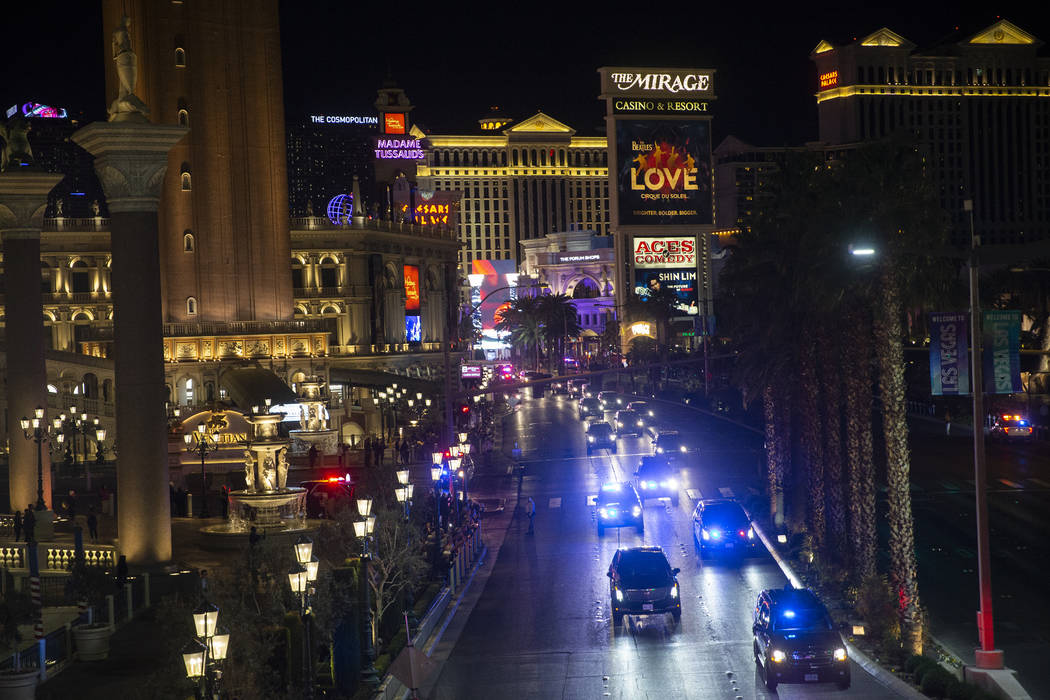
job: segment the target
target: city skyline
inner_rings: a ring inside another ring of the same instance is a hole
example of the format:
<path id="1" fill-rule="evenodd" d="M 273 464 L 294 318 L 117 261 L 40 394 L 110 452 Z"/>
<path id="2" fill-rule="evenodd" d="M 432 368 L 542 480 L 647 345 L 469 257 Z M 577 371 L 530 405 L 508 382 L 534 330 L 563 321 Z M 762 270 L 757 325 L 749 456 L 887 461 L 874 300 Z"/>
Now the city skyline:
<path id="1" fill-rule="evenodd" d="M 672 5 L 652 19 L 652 30 L 638 30 L 639 19 L 588 8 L 562 9 L 556 17 L 540 13 L 509 23 L 504 17 L 470 16 L 453 11 L 393 18 L 378 8 L 280 4 L 286 117 L 290 119 L 313 113 L 371 112 L 377 90 L 389 74 L 416 104 L 415 121 L 437 134 L 469 131 L 492 105 L 520 121 L 540 110 L 576 127 L 580 135 L 600 135 L 604 120 L 596 69 L 602 65 L 700 65 L 714 69 L 718 99 L 713 123 L 715 144 L 730 134 L 757 145 L 796 145 L 817 139 L 816 70 L 808 56 L 819 41 L 844 42 L 886 26 L 923 48 L 939 42 L 958 28 L 961 35 L 978 31 L 1002 17 L 1046 41 L 1037 9 L 1009 3 L 981 12 L 930 7 L 858 8 L 844 14 L 838 5 L 807 6 L 807 15 L 783 7 L 762 11 L 762 6 L 709 8 L 698 14 Z M 62 106 L 90 121 L 104 117 L 103 61 L 101 10 L 46 14 L 42 6 L 22 6 L 12 10 L 12 26 L 48 28 L 46 32 L 22 32 L 11 42 L 21 70 L 8 78 L 0 92 L 5 105 L 31 100 Z"/>

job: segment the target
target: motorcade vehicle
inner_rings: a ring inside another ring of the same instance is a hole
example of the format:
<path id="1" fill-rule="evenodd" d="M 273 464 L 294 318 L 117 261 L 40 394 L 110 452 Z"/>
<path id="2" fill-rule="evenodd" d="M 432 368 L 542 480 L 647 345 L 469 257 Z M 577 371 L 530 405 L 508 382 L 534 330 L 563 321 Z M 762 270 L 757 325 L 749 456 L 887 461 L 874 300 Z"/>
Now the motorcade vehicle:
<path id="1" fill-rule="evenodd" d="M 835 630 L 826 609 L 813 592 L 807 589 L 794 589 L 788 584 L 782 589 L 770 589 L 760 592 L 753 614 L 753 651 L 756 663 L 769 690 L 775 691 L 779 683 L 836 683 L 839 689 L 845 690 L 851 686 L 850 667 L 846 646 L 840 633 Z"/>
<path id="2" fill-rule="evenodd" d="M 635 411 L 625 409 L 616 412 L 613 423 L 617 436 L 621 436 L 629 434 L 634 435 L 642 435 L 644 430 L 644 422 L 641 416 Z"/>
<path id="3" fill-rule="evenodd" d="M 651 441 L 653 454 L 661 455 L 665 455 L 672 461 L 684 456 L 692 451 L 678 432 L 669 430 L 657 430 Z"/>
<path id="4" fill-rule="evenodd" d="M 610 580 L 610 600 L 614 625 L 622 624 L 624 614 L 639 615 L 654 615 L 671 613 L 677 623 L 681 616 L 681 592 L 676 578 L 681 569 L 671 567 L 663 551 L 658 546 L 619 548 L 614 555 L 607 574 Z"/>
<path id="5" fill-rule="evenodd" d="M 990 438 L 998 440 L 1030 440 L 1033 436 L 1034 428 L 1029 420 L 1020 414 L 1003 414 L 995 417 L 990 433 Z"/>
<path id="6" fill-rule="evenodd" d="M 586 431 L 587 449 L 588 456 L 593 451 L 604 447 L 615 453 L 617 449 L 616 440 L 616 436 L 612 427 L 607 422 L 601 421 L 591 422 Z"/>
<path id="7" fill-rule="evenodd" d="M 612 527 L 635 526 L 638 533 L 644 533 L 643 505 L 634 486 L 629 482 L 611 482 L 602 485 L 596 500 L 596 505 L 598 518 L 597 531 L 599 537 L 603 536 L 606 528 Z"/>
<path id="8" fill-rule="evenodd" d="M 634 410 L 645 419 L 654 418 L 654 412 L 647 402 L 643 401 L 633 401 L 628 403 L 626 407 L 629 410 Z"/>
<path id="9" fill-rule="evenodd" d="M 604 414 L 599 401 L 596 397 L 586 397 L 581 399 L 578 406 L 579 410 L 579 418 L 584 421 L 587 418 L 602 418 Z"/>
<path id="10" fill-rule="evenodd" d="M 740 504 L 732 499 L 701 499 L 695 508 L 692 521 L 695 550 L 701 558 L 717 553 L 737 555 L 746 555 L 755 551 L 758 541 L 749 517 Z"/>
<path id="11" fill-rule="evenodd" d="M 582 398 L 583 395 L 582 390 L 588 383 L 587 379 L 574 378 L 568 380 L 567 385 L 568 391 L 571 397 Z"/>
<path id="12" fill-rule="evenodd" d="M 601 403 L 604 410 L 615 410 L 617 393 L 614 391 L 604 390 L 598 392 L 597 397 Z"/>
<path id="13" fill-rule="evenodd" d="M 635 474 L 638 492 L 643 501 L 647 499 L 668 498 L 676 508 L 679 504 L 679 470 L 665 457 L 661 455 L 643 456 Z"/>
<path id="14" fill-rule="evenodd" d="M 353 504 L 354 488 L 350 481 L 345 477 L 330 477 L 326 479 L 300 481 L 299 486 L 306 489 L 306 518 L 327 519 L 334 518 L 339 512 Z"/>

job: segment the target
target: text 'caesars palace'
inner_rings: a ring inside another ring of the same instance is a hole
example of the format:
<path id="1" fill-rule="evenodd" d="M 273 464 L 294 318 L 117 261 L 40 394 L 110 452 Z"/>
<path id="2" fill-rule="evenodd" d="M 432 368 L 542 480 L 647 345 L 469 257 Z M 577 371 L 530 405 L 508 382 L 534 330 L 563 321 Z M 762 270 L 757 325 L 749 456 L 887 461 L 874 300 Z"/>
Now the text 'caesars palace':
<path id="1" fill-rule="evenodd" d="M 510 299 L 514 294 L 559 293 L 572 297 L 582 331 L 573 348 L 579 360 L 594 354 L 630 294 L 663 285 L 677 295 L 677 342 L 690 347 L 716 315 L 716 267 L 733 235 L 750 226 L 760 183 L 787 151 L 811 149 L 829 152 L 908 128 L 927 149 L 949 213 L 963 210 L 953 199 L 974 198 L 985 238 L 1000 243 L 1047 236 L 1048 157 L 1023 160 L 1048 120 L 1048 64 L 1035 37 L 1004 20 L 946 45 L 921 48 L 887 28 L 841 44 L 832 37 L 811 49 L 820 141 L 794 148 L 753 146 L 729 135 L 713 148 L 711 122 L 718 117 L 717 68 L 601 68 L 594 92 L 606 105 L 603 127 L 570 125 L 547 113 L 463 115 L 459 133 L 432 133 L 425 116 L 445 106 L 416 104 L 392 81 L 377 87 L 373 111 L 285 117 L 276 1 L 189 3 L 105 0 L 106 40 L 125 12 L 133 17 L 131 40 L 139 61 L 138 94 L 150 109 L 149 122 L 188 129 L 171 149 L 161 188 L 158 216 L 164 371 L 169 414 L 187 426 L 221 401 L 242 412 L 312 377 L 328 385 L 332 424 L 339 442 L 354 446 L 383 428 L 377 392 L 396 382 L 435 399 L 445 384 L 445 339 L 452 345 L 456 387 L 464 360 L 479 363 L 508 357 L 490 314 L 481 320 L 481 340 L 471 349 L 458 340 L 461 319 L 476 314 L 480 299 Z M 31 123 L 29 136 L 37 166 L 62 176 L 42 210 L 40 277 L 46 343 L 47 406 L 59 411 L 75 404 L 116 434 L 111 283 L 110 206 L 88 152 L 69 139 L 84 124 L 74 116 L 76 105 L 42 104 L 29 94 L 4 110 Z M 652 329 L 636 323 L 617 328 L 621 348 Z M 1020 212 L 1004 205 L 1029 190 L 1043 204 Z M 107 65 L 107 100 L 117 94 L 115 69 Z M 169 465 L 178 480 L 184 459 L 174 450 Z M 992 148 L 1005 124 L 1012 124 L 1010 140 Z M 952 219 L 954 237 L 967 235 L 960 217 Z"/>

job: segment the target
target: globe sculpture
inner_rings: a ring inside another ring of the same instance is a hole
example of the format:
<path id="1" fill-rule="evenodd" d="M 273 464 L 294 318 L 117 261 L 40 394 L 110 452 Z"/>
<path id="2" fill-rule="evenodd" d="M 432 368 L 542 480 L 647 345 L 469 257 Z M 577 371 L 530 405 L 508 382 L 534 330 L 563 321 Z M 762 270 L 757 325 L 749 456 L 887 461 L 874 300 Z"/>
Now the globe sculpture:
<path id="1" fill-rule="evenodd" d="M 349 194 L 340 194 L 335 196 L 328 202 L 327 209 L 327 215 L 331 222 L 336 225 L 345 225 L 349 223 L 353 210 L 353 196 Z"/>

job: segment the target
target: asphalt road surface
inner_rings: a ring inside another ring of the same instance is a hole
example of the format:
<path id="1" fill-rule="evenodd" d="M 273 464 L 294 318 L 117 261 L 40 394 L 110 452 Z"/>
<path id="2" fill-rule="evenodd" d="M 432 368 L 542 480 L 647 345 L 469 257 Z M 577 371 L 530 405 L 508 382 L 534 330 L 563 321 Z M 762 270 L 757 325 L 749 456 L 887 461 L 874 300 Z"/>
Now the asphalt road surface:
<path id="1" fill-rule="evenodd" d="M 857 665 L 852 664 L 852 689 L 840 692 L 834 685 L 781 685 L 776 694 L 768 692 L 760 680 L 752 654 L 751 610 L 761 589 L 783 586 L 787 581 L 768 554 L 738 562 L 698 562 L 692 545 L 691 512 L 697 498 L 743 495 L 759 473 L 762 453 L 758 435 L 684 409 L 656 407 L 661 423 L 689 431 L 701 452 L 686 461 L 679 508 L 673 508 L 668 501 L 647 501 L 644 513 L 645 533 L 639 535 L 633 528 L 609 529 L 603 538 L 597 537 L 595 513 L 590 501 L 605 481 L 629 480 L 641 456 L 650 452 L 648 438 L 624 437 L 615 454 L 603 449 L 589 458 L 575 402 L 561 396 L 527 401 L 508 419 L 506 441 L 517 440 L 527 467 L 522 497 L 532 496 L 536 504 L 535 535 L 527 535 L 527 518 L 518 516 L 512 524 L 487 584 L 431 694 L 431 698 L 722 698 L 815 697 L 886 698 L 894 695 Z M 682 622 L 676 626 L 670 616 L 627 618 L 620 629 L 612 626 L 606 570 L 617 546 L 661 545 L 672 566 L 679 567 L 683 604 Z"/>

